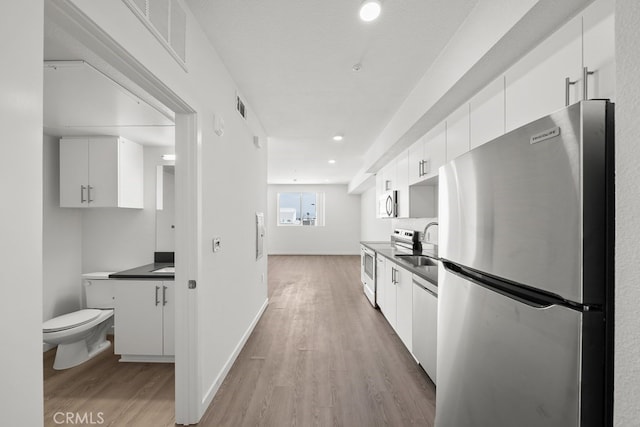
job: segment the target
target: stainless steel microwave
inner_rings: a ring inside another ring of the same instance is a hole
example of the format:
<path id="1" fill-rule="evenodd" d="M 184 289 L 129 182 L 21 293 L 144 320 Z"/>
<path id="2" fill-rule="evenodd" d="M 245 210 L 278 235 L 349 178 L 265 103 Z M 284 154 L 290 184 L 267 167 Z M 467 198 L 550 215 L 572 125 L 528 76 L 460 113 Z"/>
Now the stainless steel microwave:
<path id="1" fill-rule="evenodd" d="M 379 218 L 388 218 L 397 217 L 397 191 L 393 190 L 394 191 L 388 191 L 382 194 L 379 199 Z"/>

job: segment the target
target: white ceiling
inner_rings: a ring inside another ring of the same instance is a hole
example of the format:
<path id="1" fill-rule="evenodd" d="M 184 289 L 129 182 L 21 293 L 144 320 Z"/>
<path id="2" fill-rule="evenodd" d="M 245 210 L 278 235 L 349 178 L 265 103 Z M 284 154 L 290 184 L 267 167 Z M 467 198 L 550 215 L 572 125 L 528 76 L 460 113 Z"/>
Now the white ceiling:
<path id="1" fill-rule="evenodd" d="M 56 136 L 79 136 L 106 135 L 121 136 L 144 145 L 159 146 L 173 146 L 175 141 L 173 113 L 124 77 L 115 73 L 110 78 L 93 66 L 98 65 L 114 72 L 89 50 L 50 20 L 45 18 L 44 59 L 44 133 Z"/>
<path id="2" fill-rule="evenodd" d="M 222 1 L 186 0 L 240 88 L 249 105 L 260 119 L 269 137 L 269 155 L 268 178 L 270 183 L 292 183 L 294 179 L 299 183 L 347 183 L 362 166 L 363 155 L 475 5 L 478 0 L 383 0 L 382 13 L 377 21 L 365 23 L 358 19 L 359 0 L 272 0 L 268 1 L 246 0 Z M 334 134 L 344 134 L 344 141 L 338 144 L 331 139 Z M 356 72 L 352 69 L 355 64 L 361 64 L 361 70 Z M 334 166 L 327 163 L 329 159 L 336 159 Z"/>

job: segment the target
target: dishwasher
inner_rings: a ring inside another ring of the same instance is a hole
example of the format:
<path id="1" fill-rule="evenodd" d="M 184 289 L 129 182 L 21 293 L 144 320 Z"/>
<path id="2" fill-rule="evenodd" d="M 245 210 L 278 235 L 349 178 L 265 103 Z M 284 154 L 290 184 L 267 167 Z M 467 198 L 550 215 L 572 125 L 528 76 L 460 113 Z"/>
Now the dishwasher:
<path id="1" fill-rule="evenodd" d="M 413 330 L 412 334 L 413 344 L 413 354 L 433 382 L 437 385 L 436 373 L 437 336 L 438 290 L 437 285 L 413 274 Z"/>

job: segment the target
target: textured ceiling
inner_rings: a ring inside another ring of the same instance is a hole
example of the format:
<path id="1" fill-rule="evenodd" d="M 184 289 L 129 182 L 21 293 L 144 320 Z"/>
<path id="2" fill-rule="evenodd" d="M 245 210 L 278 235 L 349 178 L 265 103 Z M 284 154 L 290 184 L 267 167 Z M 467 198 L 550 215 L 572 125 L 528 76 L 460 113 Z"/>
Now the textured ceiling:
<path id="1" fill-rule="evenodd" d="M 359 0 L 236 0 L 230 1 L 186 0 L 237 83 L 242 94 L 261 121 L 270 139 L 268 176 L 270 183 L 291 183 L 295 179 L 300 183 L 347 183 L 361 167 L 363 155 L 475 5 L 478 0 L 385 0 L 380 18 L 370 24 L 358 20 Z M 334 143 L 331 138 L 336 133 L 345 134 L 344 142 Z M 359 72 L 352 69 L 354 64 L 362 64 Z M 336 159 L 336 164 L 328 165 L 328 159 Z"/>

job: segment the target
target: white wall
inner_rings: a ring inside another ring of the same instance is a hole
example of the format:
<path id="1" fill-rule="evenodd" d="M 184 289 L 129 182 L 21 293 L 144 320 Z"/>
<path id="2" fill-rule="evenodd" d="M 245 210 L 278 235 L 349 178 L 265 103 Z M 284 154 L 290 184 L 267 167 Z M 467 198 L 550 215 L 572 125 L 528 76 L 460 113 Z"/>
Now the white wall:
<path id="1" fill-rule="evenodd" d="M 331 255 L 359 255 L 360 227 L 360 196 L 347 194 L 347 185 L 268 185 L 268 212 L 267 219 L 268 254 Z M 324 226 L 277 226 L 277 192 L 325 192 L 325 209 Z"/>
<path id="2" fill-rule="evenodd" d="M 0 193 L 3 197 L 0 212 L 0 259 L 2 263 L 0 278 L 3 294 L 0 300 L 0 322 L 2 326 L 2 352 L 0 368 L 1 425 L 39 426 L 43 421 L 42 328 L 42 261 L 43 249 L 42 234 L 43 196 L 42 171 L 43 47 L 43 0 L 26 0 L 18 2 L 5 2 L 0 17 L 0 47 L 3 65 L 0 70 L 0 147 L 5 156 L 0 179 Z"/>
<path id="3" fill-rule="evenodd" d="M 104 208 L 94 208 L 82 209 L 82 273 L 98 271 L 120 271 L 147 264 L 152 263 L 156 244 L 156 191 L 157 165 L 171 164 L 160 157 L 164 154 L 171 154 L 175 151 L 173 147 L 156 147 L 146 146 L 144 150 L 144 209 Z"/>
<path id="4" fill-rule="evenodd" d="M 59 315 L 77 310 L 81 307 L 82 239 L 82 209 L 64 208 L 59 208 L 59 137 L 44 135 L 43 140 L 44 201 L 43 222 L 43 320 L 47 320 Z"/>
<path id="5" fill-rule="evenodd" d="M 617 0 L 615 13 L 616 25 L 616 154 L 616 214 L 615 311 L 615 400 L 614 409 L 615 425 L 621 427 L 638 425 L 640 418 L 640 338 L 640 317 L 637 310 L 640 305 L 640 250 L 638 250 L 640 239 L 640 176 L 638 165 L 640 159 L 640 145 L 637 140 L 640 135 L 640 75 L 640 4 L 637 0 Z"/>
<path id="6" fill-rule="evenodd" d="M 360 240 L 365 241 L 388 241 L 393 230 L 393 221 L 390 219 L 380 219 L 375 216 L 378 209 L 378 201 L 376 197 L 376 188 L 373 186 L 361 194 L 361 217 L 360 222 L 361 228 Z"/>

